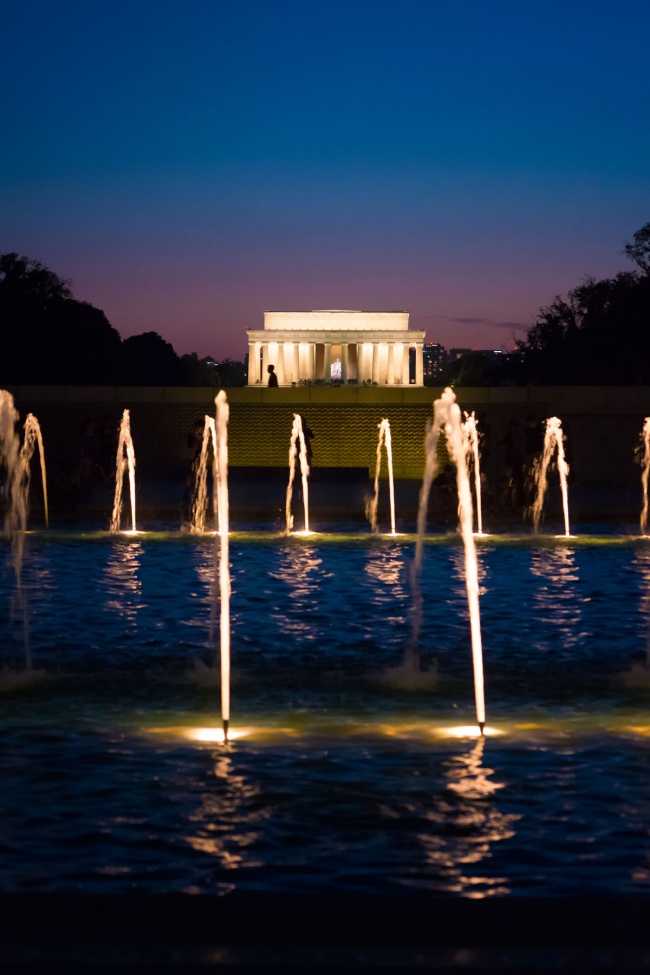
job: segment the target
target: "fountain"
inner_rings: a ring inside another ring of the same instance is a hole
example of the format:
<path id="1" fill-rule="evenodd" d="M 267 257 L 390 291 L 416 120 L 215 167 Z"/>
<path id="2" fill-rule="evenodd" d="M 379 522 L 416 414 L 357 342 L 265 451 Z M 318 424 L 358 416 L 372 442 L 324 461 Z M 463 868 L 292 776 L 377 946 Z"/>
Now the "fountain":
<path id="1" fill-rule="evenodd" d="M 302 421 L 302 417 L 298 414 L 294 414 L 289 451 L 289 480 L 287 488 L 285 505 L 286 523 L 286 535 L 291 534 L 294 521 L 292 510 L 292 503 L 293 485 L 295 476 L 296 456 L 299 454 L 302 483 L 302 491 L 304 514 L 304 530 L 299 534 L 310 535 L 309 522 L 308 489 L 309 466 L 308 462 L 306 441 Z"/>
<path id="2" fill-rule="evenodd" d="M 390 533 L 393 537 L 396 533 L 395 526 L 395 508 L 392 447 L 390 424 L 388 419 L 382 419 L 378 426 L 379 433 L 376 454 L 374 493 L 372 499 L 368 501 L 366 508 L 366 514 L 370 522 L 373 533 L 377 533 L 378 529 L 377 516 L 379 493 L 379 481 L 381 469 L 381 460 L 382 444 L 385 443 L 388 469 L 391 527 Z"/>
<path id="3" fill-rule="evenodd" d="M 465 413 L 465 420 L 463 424 L 463 428 L 468 442 L 468 448 L 467 455 L 469 468 L 473 469 L 475 490 L 477 527 L 476 531 L 479 536 L 483 535 L 482 514 L 481 480 L 480 465 L 479 436 L 477 426 L 478 422 L 473 411 L 471 414 Z"/>
<path id="4" fill-rule="evenodd" d="M 20 416 L 14 406 L 13 396 L 5 390 L 0 390 L 0 467 L 6 470 L 4 494 L 6 498 L 6 505 L 4 525 L 4 533 L 11 539 L 15 574 L 18 586 L 20 586 L 21 567 L 27 518 L 27 500 L 23 485 L 24 467 L 21 459 L 19 438 L 15 428 Z"/>
<path id="5" fill-rule="evenodd" d="M 26 418 L 24 429 L 24 440 L 21 452 L 21 460 L 23 467 L 26 498 L 28 497 L 31 474 L 30 463 L 37 443 L 38 445 L 40 462 L 44 509 L 45 523 L 49 524 L 46 469 L 43 440 L 40 425 L 37 419 L 33 414 L 29 413 Z"/>
<path id="6" fill-rule="evenodd" d="M 116 477 L 114 503 L 110 526 L 110 531 L 115 533 L 120 531 L 123 504 L 122 499 L 124 475 L 128 470 L 132 525 L 131 532 L 136 533 L 135 498 L 135 453 L 130 428 L 130 413 L 128 409 L 124 409 L 119 432 L 116 462 Z"/>
<path id="7" fill-rule="evenodd" d="M 564 442 L 561 420 L 555 416 L 547 419 L 546 424 L 544 442 L 542 455 L 535 460 L 533 468 L 533 476 L 537 489 L 536 497 L 531 509 L 533 524 L 533 529 L 536 534 L 539 530 L 548 482 L 548 473 L 554 453 L 557 453 L 557 467 L 559 472 L 563 506 L 565 533 L 565 537 L 570 537 L 568 499 L 568 479 L 569 467 L 565 459 Z"/>
<path id="8" fill-rule="evenodd" d="M 228 730 L 230 718 L 230 599 L 231 589 L 229 563 L 229 508 L 228 485 L 228 431 L 229 407 L 225 393 L 222 389 L 215 399 L 216 412 L 215 431 L 215 457 L 216 477 L 214 483 L 214 490 L 216 495 L 217 529 L 216 543 L 218 547 L 218 568 L 220 604 L 221 711 L 224 741 L 228 741 Z"/>
<path id="9" fill-rule="evenodd" d="M 640 528 L 642 536 L 647 534 L 648 514 L 648 484 L 650 472 L 650 417 L 646 417 L 644 421 L 641 437 L 641 442 L 637 450 L 637 457 L 642 468 L 641 482 L 642 482 L 643 503 L 640 521 Z"/>
<path id="10" fill-rule="evenodd" d="M 418 511 L 418 533 L 412 573 L 414 593 L 414 643 L 417 644 L 422 616 L 422 598 L 419 584 L 422 562 L 427 510 L 431 485 L 437 473 L 437 447 L 441 432 L 445 433 L 450 454 L 455 464 L 460 524 L 465 556 L 464 563 L 466 588 L 470 622 L 476 710 L 479 729 L 483 733 L 485 726 L 485 713 L 482 646 L 480 623 L 478 570 L 473 531 L 473 517 L 471 491 L 468 474 L 468 452 L 470 448 L 467 431 L 462 422 L 460 409 L 453 391 L 447 387 L 439 399 L 434 402 L 434 417 L 426 435 L 425 444 L 426 464 Z"/>
<path id="11" fill-rule="evenodd" d="M 570 900 L 587 888 L 596 895 L 646 895 L 650 888 L 650 840 L 643 824 L 644 770 L 648 747 L 647 688 L 640 666 L 627 687 L 621 674 L 646 651 L 650 553 L 637 535 L 582 534 L 566 542 L 519 532 L 475 540 L 469 455 L 472 436 L 449 389 L 434 405 L 418 514 L 418 535 L 383 538 L 365 531 L 317 534 L 300 544 L 270 531 L 229 531 L 227 398 L 220 392 L 203 459 L 207 479 L 213 444 L 215 539 L 172 529 L 130 538 L 61 527 L 26 535 L 22 580 L 0 571 L 0 599 L 34 592 L 29 621 L 34 661 L 62 681 L 14 686 L 0 678 L 3 725 L 0 810 L 11 831 L 0 866 L 0 884 L 6 892 L 153 893 L 191 892 L 222 895 L 283 890 L 296 897 L 366 890 L 399 898 L 411 893 L 510 901 L 530 895 Z M 437 469 L 437 444 L 443 432 L 455 467 L 461 534 L 427 529 L 427 501 Z M 403 686 L 380 678 L 400 660 L 411 633 L 411 597 L 415 638 L 424 666 L 437 661 L 437 681 Z M 221 721 L 215 720 L 214 689 L 182 681 L 188 667 L 215 644 L 220 634 Z M 21 464 L 13 401 L 0 398 L 3 466 Z M 0 614 L 0 666 L 3 677 L 20 652 L 9 614 Z M 482 640 L 490 649 L 490 695 L 500 734 L 486 726 L 482 674 Z M 237 646 L 237 728 L 230 728 L 230 639 Z M 470 639 L 477 723 L 471 716 Z M 294 473 L 301 434 L 294 424 Z M 489 593 L 479 614 L 479 585 Z M 407 587 L 410 564 L 415 584 L 411 596 Z"/>
<path id="12" fill-rule="evenodd" d="M 5 483 L 6 505 L 4 532 L 12 541 L 15 574 L 19 585 L 20 580 L 25 531 L 26 531 L 31 473 L 31 460 L 37 443 L 39 448 L 45 520 L 47 525 L 49 520 L 46 473 L 43 440 L 38 419 L 32 414 L 28 413 L 24 426 L 24 441 L 22 447 L 15 428 L 19 420 L 19 414 L 15 408 L 12 395 L 7 390 L 0 390 L 0 469 L 6 469 Z"/>
<path id="13" fill-rule="evenodd" d="M 195 534 L 202 534 L 205 530 L 205 521 L 208 502 L 207 476 L 210 447 L 212 451 L 213 485 L 217 479 L 217 438 L 214 418 L 207 415 L 204 418 L 204 426 L 200 456 L 195 463 L 194 476 L 194 493 L 192 505 L 190 524 L 190 531 Z"/>
<path id="14" fill-rule="evenodd" d="M 47 486 L 43 442 L 39 422 L 33 414 L 28 414 L 24 427 L 24 442 L 21 449 L 16 427 L 19 419 L 12 395 L 7 390 L 0 390 L 0 471 L 5 470 L 5 486 L 6 504 L 4 534 L 11 539 L 12 559 L 17 591 L 16 599 L 22 624 L 25 669 L 20 675 L 10 672 L 3 672 L 3 686 L 8 687 L 24 686 L 34 679 L 41 679 L 43 675 L 33 669 L 29 630 L 29 616 L 26 593 L 22 585 L 22 573 L 31 471 L 30 465 L 36 443 L 39 447 L 45 516 L 48 523 Z"/>

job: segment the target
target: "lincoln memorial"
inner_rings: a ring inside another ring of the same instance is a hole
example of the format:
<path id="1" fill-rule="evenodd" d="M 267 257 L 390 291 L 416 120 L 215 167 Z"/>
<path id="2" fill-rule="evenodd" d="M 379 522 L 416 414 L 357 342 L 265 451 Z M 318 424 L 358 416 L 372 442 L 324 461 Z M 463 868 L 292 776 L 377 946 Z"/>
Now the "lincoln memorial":
<path id="1" fill-rule="evenodd" d="M 423 355 L 424 331 L 408 331 L 409 312 L 371 312 L 340 310 L 318 310 L 314 311 L 268 311 L 264 313 L 264 329 L 248 331 L 248 385 L 266 385 L 268 378 L 267 367 L 273 364 L 279 385 L 289 385 L 304 382 L 332 382 L 375 383 L 379 385 L 423 385 Z M 413 347 L 415 351 L 415 366 L 412 378 L 409 351 Z"/>

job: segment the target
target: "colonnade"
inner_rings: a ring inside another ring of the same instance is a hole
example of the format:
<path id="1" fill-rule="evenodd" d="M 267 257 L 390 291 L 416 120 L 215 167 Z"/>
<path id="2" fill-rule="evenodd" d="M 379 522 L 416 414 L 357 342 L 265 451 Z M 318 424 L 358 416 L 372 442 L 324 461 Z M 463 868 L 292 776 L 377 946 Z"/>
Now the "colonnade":
<path id="1" fill-rule="evenodd" d="M 379 385 L 423 385 L 423 341 L 386 340 L 370 341 L 365 336 L 359 341 L 325 341 L 249 340 L 248 385 L 267 384 L 267 365 L 273 365 L 280 386 L 305 381 L 375 383 Z M 410 381 L 410 348 L 415 348 L 414 384 Z"/>

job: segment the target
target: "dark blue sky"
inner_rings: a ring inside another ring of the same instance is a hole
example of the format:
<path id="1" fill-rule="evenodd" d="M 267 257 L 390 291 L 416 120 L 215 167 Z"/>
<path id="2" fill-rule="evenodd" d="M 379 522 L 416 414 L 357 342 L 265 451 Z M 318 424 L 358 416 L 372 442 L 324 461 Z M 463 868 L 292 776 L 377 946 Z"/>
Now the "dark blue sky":
<path id="1" fill-rule="evenodd" d="M 3 10 L 0 57 L 3 96 L 0 107 L 0 250 L 25 252 L 74 282 L 76 296 L 101 307 L 123 336 L 154 329 L 180 351 L 241 358 L 245 351 L 244 326 L 261 327 L 263 310 L 313 308 L 408 309 L 412 325 L 449 346 L 506 347 L 533 322 L 537 309 L 590 274 L 603 277 L 629 265 L 620 252 L 635 230 L 650 220 L 649 3 L 645 0 L 565 0 L 561 2 L 359 0 L 316 2 L 123 0 L 37 0 Z"/>

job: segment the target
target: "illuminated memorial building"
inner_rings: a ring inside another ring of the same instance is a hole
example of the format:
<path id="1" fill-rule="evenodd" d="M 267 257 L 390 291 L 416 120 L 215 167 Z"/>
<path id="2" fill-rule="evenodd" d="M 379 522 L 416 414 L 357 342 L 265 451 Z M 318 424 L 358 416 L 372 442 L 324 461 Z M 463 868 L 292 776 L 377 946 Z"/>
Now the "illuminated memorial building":
<path id="1" fill-rule="evenodd" d="M 279 385 L 320 382 L 375 383 L 379 385 L 423 385 L 423 331 L 408 331 L 409 312 L 370 312 L 343 310 L 317 310 L 313 311 L 268 311 L 264 313 L 264 329 L 248 331 L 249 356 L 248 385 L 266 384 L 268 377 L 267 366 L 273 364 Z"/>

